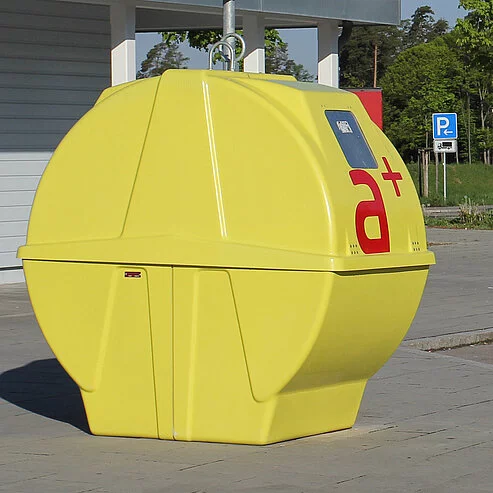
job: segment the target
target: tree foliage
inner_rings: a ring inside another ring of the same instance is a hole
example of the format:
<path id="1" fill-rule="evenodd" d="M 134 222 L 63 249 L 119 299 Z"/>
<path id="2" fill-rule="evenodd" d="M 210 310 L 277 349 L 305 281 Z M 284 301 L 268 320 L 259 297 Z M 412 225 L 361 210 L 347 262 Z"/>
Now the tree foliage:
<path id="1" fill-rule="evenodd" d="M 398 53 L 402 51 L 403 41 L 403 34 L 401 29 L 395 26 L 355 26 L 349 39 L 340 52 L 340 81 L 341 87 L 373 87 L 375 67 L 375 49 L 377 52 L 377 82 L 393 62 Z"/>
<path id="2" fill-rule="evenodd" d="M 436 38 L 447 33 L 449 27 L 447 21 L 443 19 L 435 20 L 434 17 L 434 12 L 430 6 L 426 5 L 417 8 L 411 18 L 410 21 L 404 24 L 405 47 L 412 47 L 424 43 L 431 42 Z"/>
<path id="3" fill-rule="evenodd" d="M 416 9 L 411 19 L 405 20 L 398 26 L 355 26 L 350 39 L 344 46 L 340 53 L 341 87 L 372 87 L 376 79 L 377 86 L 387 70 L 394 62 L 397 56 L 404 50 L 423 43 L 427 43 L 447 33 L 449 29 L 447 21 L 442 19 L 435 20 L 433 10 L 428 6 L 423 6 Z"/>
<path id="4" fill-rule="evenodd" d="M 491 136 L 493 132 L 492 128 L 493 90 L 493 0 L 460 0 L 460 6 L 469 11 L 464 19 L 459 19 L 455 28 L 456 42 L 463 56 L 464 64 L 468 69 L 467 85 L 469 98 L 477 101 L 480 129 L 478 133 L 478 145 L 483 154 L 484 163 L 492 163 L 493 140 Z"/>
<path id="5" fill-rule="evenodd" d="M 189 58 L 184 56 L 179 49 L 179 42 L 173 42 L 169 43 L 161 42 L 153 47 L 148 53 L 146 58 L 141 65 L 141 69 L 137 74 L 137 78 L 146 78 L 160 75 L 168 69 L 180 69 L 185 68 Z"/>
<path id="6" fill-rule="evenodd" d="M 458 41 L 459 46 L 463 47 L 472 57 L 485 57 L 490 69 L 491 67 L 491 59 L 493 56 L 493 0 L 460 0 L 460 6 L 469 12 L 464 19 L 458 19 L 456 29 L 459 36 Z"/>
<path id="7" fill-rule="evenodd" d="M 182 43 L 188 42 L 190 47 L 203 51 L 207 51 L 211 45 L 219 41 L 222 37 L 222 32 L 217 30 L 196 30 L 194 31 L 166 32 L 161 32 L 163 42 L 167 44 Z"/>
<path id="8" fill-rule="evenodd" d="M 294 60 L 289 57 L 288 44 L 283 41 L 276 30 L 268 30 L 271 31 L 276 31 L 270 36 L 266 36 L 265 51 L 265 61 L 266 73 L 282 75 L 293 75 L 298 81 L 311 82 L 315 79 L 304 67 L 302 64 L 297 64 Z"/>
<path id="9" fill-rule="evenodd" d="M 414 156 L 418 148 L 428 146 L 432 143 L 429 134 L 431 128 L 431 117 L 432 113 L 445 111 L 454 112 L 460 108 L 460 89 L 463 78 L 463 68 L 457 51 L 453 49 L 453 44 L 450 37 L 441 36 L 428 43 L 422 43 L 402 52 L 388 70 L 382 81 L 382 86 L 385 99 L 384 116 L 386 124 L 386 132 L 403 156 L 409 159 Z"/>

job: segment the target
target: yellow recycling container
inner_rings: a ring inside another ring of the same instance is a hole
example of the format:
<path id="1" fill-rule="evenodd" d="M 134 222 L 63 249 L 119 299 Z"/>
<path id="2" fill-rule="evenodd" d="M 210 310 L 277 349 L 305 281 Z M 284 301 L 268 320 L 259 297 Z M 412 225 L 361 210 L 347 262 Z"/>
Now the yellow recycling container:
<path id="1" fill-rule="evenodd" d="M 421 210 L 413 184 L 400 157 L 381 131 L 372 123 L 356 95 L 320 85 L 299 83 L 290 77 L 211 71 L 171 70 L 159 77 L 107 89 L 94 107 L 71 130 L 56 151 L 42 179 L 33 206 L 26 246 L 20 248 L 32 303 L 44 335 L 62 365 L 80 387 L 91 430 L 94 434 L 185 440 L 262 444 L 352 427 L 367 380 L 387 361 L 409 328 L 421 298 L 433 254 L 428 252 Z"/>

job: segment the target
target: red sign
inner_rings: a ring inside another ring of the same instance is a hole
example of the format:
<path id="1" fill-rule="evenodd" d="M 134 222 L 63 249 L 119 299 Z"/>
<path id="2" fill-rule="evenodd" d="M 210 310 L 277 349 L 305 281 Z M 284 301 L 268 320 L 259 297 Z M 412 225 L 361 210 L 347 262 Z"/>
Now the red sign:
<path id="1" fill-rule="evenodd" d="M 373 122 L 378 125 L 380 129 L 383 129 L 383 107 L 382 90 L 378 88 L 370 88 L 366 89 L 345 89 L 357 95 L 358 96 Z"/>

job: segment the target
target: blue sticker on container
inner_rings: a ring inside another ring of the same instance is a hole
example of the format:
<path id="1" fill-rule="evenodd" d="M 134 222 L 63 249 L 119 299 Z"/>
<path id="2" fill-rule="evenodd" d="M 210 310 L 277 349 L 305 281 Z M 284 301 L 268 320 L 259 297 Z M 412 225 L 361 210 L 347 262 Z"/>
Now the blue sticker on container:
<path id="1" fill-rule="evenodd" d="M 357 121 L 352 113 L 348 111 L 338 111 L 326 110 L 325 114 L 330 125 L 345 156 L 348 163 L 352 168 L 361 169 L 375 169 L 379 167 L 361 130 Z"/>

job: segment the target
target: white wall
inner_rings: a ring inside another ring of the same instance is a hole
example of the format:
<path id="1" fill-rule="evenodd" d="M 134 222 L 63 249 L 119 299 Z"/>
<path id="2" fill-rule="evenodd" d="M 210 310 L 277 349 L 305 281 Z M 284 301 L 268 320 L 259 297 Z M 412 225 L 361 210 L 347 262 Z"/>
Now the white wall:
<path id="1" fill-rule="evenodd" d="M 24 244 L 30 208 L 39 179 L 53 151 L 61 139 L 71 127 L 92 105 L 104 88 L 110 86 L 110 34 L 109 7 L 47 0 L 0 0 L 0 282 L 14 282 L 22 279 L 21 263 L 16 258 L 17 247 Z"/>

